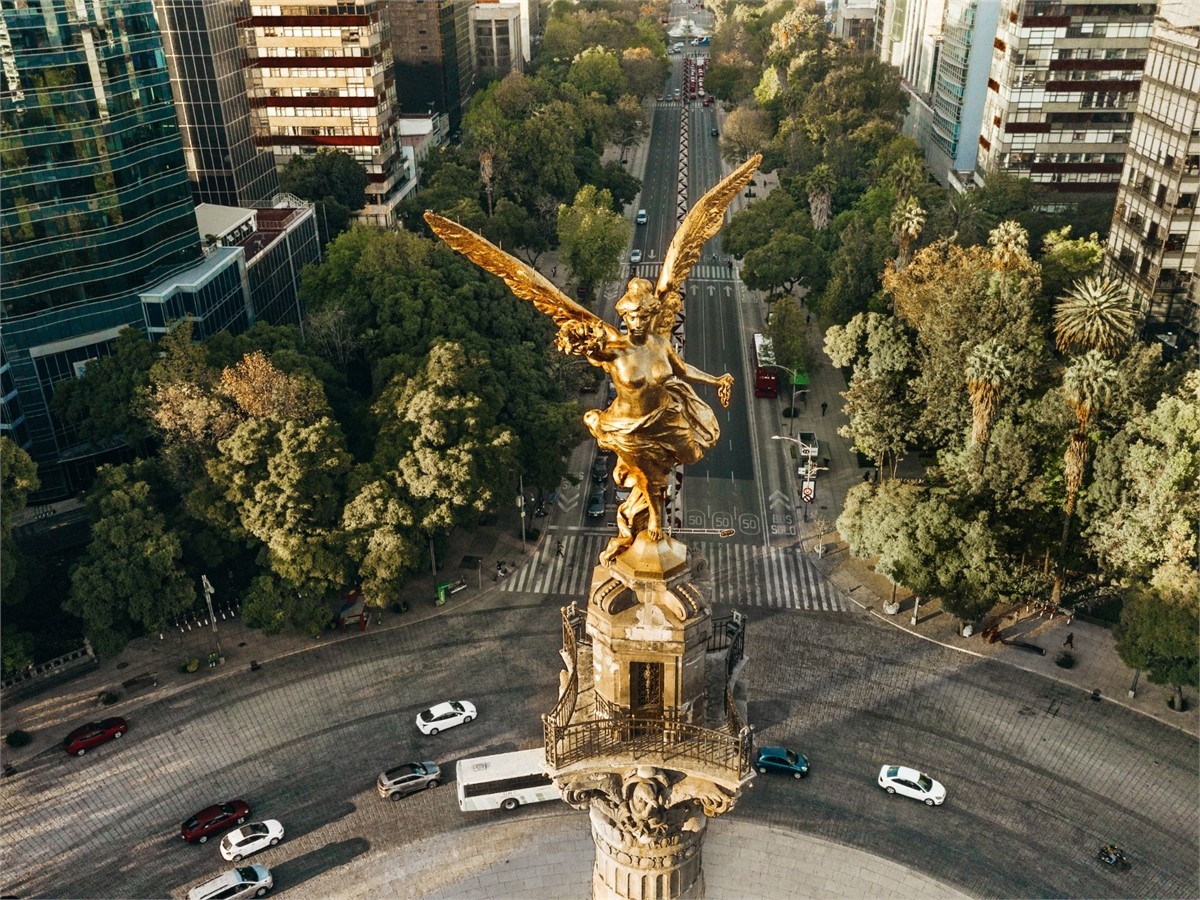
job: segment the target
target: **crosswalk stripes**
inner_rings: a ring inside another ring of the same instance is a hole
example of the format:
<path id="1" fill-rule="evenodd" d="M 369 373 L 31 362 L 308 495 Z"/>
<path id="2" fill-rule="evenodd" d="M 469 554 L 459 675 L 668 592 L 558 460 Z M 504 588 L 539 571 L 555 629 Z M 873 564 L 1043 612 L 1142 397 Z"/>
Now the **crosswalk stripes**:
<path id="1" fill-rule="evenodd" d="M 565 534 L 561 538 L 551 530 L 530 559 L 500 585 L 504 591 L 543 593 L 569 597 L 573 596 L 586 597 L 590 585 L 593 568 L 597 564 L 599 554 L 607 545 L 612 533 Z M 557 549 L 559 539 L 563 545 L 563 556 L 558 556 Z"/>
<path id="2" fill-rule="evenodd" d="M 710 584 L 710 602 L 735 605 L 832 611 L 847 611 L 850 605 L 828 582 L 808 556 L 797 546 L 767 549 L 757 545 L 735 544 L 723 541 L 691 541 L 696 553 L 709 561 L 705 578 Z"/>
<path id="3" fill-rule="evenodd" d="M 688 280 L 707 281 L 733 281 L 733 272 L 727 265 L 713 264 L 698 264 L 691 269 Z M 662 262 L 648 262 L 644 261 L 632 267 L 638 276 L 652 280 L 656 280 L 661 270 Z"/>
<path id="4" fill-rule="evenodd" d="M 720 541 L 688 540 L 693 553 L 707 562 L 707 566 L 697 572 L 711 603 L 828 611 L 848 611 L 850 605 L 826 580 L 809 557 L 798 547 L 765 549 L 761 546 Z M 611 533 L 569 533 L 560 537 L 551 531 L 530 558 L 501 584 L 502 591 L 548 594 L 563 597 L 586 598 L 599 553 L 607 546 Z M 558 557 L 557 548 L 561 539 L 564 554 Z"/>

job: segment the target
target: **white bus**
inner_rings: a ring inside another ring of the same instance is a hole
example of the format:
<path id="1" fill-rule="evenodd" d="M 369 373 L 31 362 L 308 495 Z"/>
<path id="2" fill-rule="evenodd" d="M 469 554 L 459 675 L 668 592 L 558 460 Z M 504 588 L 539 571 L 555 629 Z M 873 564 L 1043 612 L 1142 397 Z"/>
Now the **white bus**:
<path id="1" fill-rule="evenodd" d="M 475 811 L 500 808 L 510 811 L 516 809 L 519 805 L 560 799 L 562 793 L 544 771 L 544 748 L 527 750 L 467 759 L 458 761 L 456 777 L 458 801 L 461 811 Z"/>

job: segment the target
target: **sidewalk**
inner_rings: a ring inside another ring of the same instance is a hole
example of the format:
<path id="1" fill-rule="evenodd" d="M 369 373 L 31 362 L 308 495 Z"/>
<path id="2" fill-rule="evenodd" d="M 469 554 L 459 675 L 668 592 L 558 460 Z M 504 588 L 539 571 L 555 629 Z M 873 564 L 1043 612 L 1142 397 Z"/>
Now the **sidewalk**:
<path id="1" fill-rule="evenodd" d="M 894 617 L 883 614 L 884 602 L 891 599 L 892 582 L 874 571 L 871 562 L 850 557 L 846 543 L 832 529 L 850 488 L 867 477 L 879 477 L 874 467 L 862 467 L 848 440 L 836 432 L 847 423 L 842 395 L 847 388 L 843 373 L 824 355 L 822 331 L 814 325 L 809 332 L 811 360 L 809 397 L 793 424 L 796 430 L 815 431 L 831 468 L 817 478 L 817 496 L 807 525 L 801 524 L 802 543 L 813 548 L 818 534 L 817 519 L 824 519 L 830 530 L 825 534 L 826 553 L 815 562 L 828 579 L 855 603 L 892 626 L 959 651 L 993 659 L 1051 678 L 1090 694 L 1098 690 L 1101 701 L 1117 703 L 1176 728 L 1200 737 L 1200 705 L 1194 688 L 1183 690 L 1189 709 L 1177 714 L 1165 705 L 1169 689 L 1138 676 L 1117 655 L 1113 634 L 1108 628 L 1059 615 L 1052 620 L 1016 610 L 1001 622 L 1000 637 L 1007 642 L 1018 640 L 1041 647 L 1045 655 L 1008 643 L 990 643 L 978 633 L 968 639 L 961 636 L 958 620 L 942 610 L 939 601 L 922 601 L 915 626 L 912 622 L 913 593 L 901 587 L 896 594 L 902 608 Z M 896 472 L 898 478 L 923 478 L 924 468 L 914 452 L 901 460 Z M 1059 667 L 1055 661 L 1068 634 L 1073 634 L 1073 668 Z M 825 415 L 820 412 L 821 402 L 829 403 Z M 789 422 L 781 417 L 780 427 L 786 429 Z"/>

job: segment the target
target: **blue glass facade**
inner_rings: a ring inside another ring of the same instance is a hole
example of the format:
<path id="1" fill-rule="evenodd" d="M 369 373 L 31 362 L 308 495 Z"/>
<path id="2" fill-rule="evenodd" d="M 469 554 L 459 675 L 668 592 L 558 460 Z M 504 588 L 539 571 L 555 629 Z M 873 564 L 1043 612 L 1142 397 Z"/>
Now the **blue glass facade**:
<path id="1" fill-rule="evenodd" d="M 185 281 L 219 285 L 194 292 L 191 310 L 214 326 L 218 320 L 244 327 L 245 263 L 240 254 L 217 263 L 203 256 L 161 41 L 151 0 L 0 0 L 0 286 L 0 337 L 5 378 L 4 429 L 32 454 L 47 493 L 66 493 L 74 488 L 68 463 L 104 449 L 77 446 L 73 433 L 50 413 L 49 400 L 61 379 L 82 376 L 87 361 L 106 354 L 122 326 L 150 332 L 146 314 L 160 303 L 144 303 L 141 294 L 188 272 Z M 217 277 L 222 265 L 242 273 L 235 277 Z"/>

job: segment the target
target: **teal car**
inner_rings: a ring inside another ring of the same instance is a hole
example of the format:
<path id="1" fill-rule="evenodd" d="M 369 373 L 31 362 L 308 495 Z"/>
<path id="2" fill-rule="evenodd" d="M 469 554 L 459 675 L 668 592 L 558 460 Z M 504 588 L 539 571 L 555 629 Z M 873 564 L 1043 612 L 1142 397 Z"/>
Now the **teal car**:
<path id="1" fill-rule="evenodd" d="M 758 749 L 755 767 L 759 773 L 766 773 L 772 771 L 790 774 L 797 779 L 805 777 L 809 771 L 809 763 L 804 755 L 778 746 L 765 746 Z"/>

